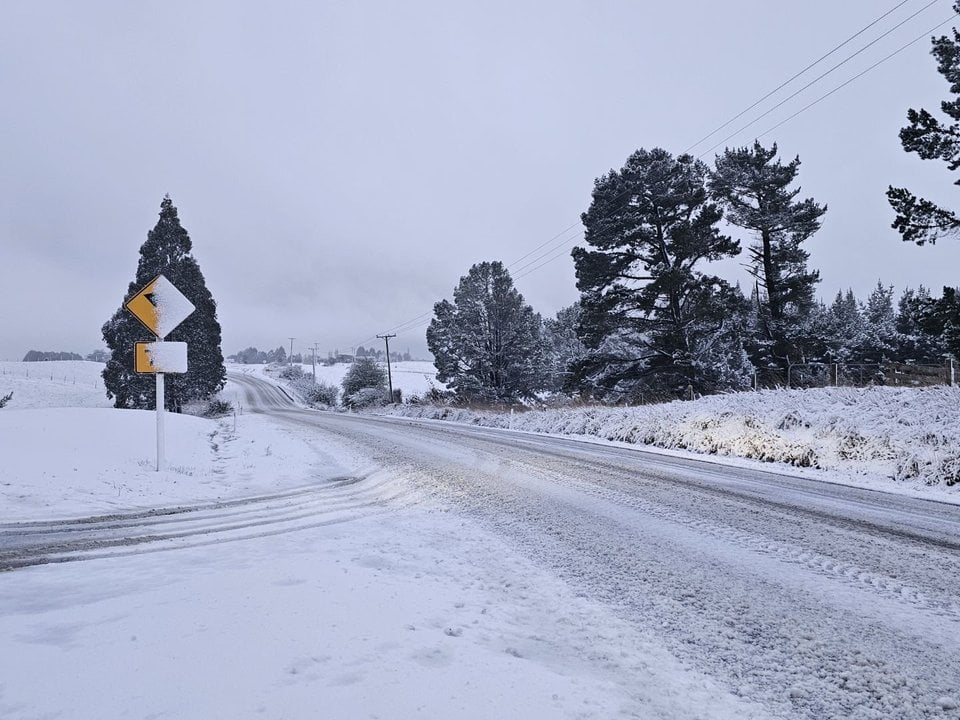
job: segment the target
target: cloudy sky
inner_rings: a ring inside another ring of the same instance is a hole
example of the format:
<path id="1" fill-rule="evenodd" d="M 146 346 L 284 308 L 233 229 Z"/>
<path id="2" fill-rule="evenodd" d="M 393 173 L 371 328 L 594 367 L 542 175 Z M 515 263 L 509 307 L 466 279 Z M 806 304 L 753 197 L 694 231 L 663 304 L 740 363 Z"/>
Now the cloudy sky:
<path id="1" fill-rule="evenodd" d="M 499 259 L 511 265 L 518 287 L 536 310 L 548 315 L 577 298 L 570 250 L 595 177 L 617 167 L 639 146 L 680 153 L 813 61 L 899 3 L 896 10 L 813 70 L 692 150 L 709 161 L 723 146 L 776 141 L 785 157 L 800 155 L 802 192 L 830 205 L 823 229 L 807 244 L 825 299 L 850 286 L 862 298 L 879 280 L 897 286 L 960 284 L 960 238 L 921 248 L 900 242 L 883 192 L 892 182 L 955 206 L 956 190 L 945 167 L 902 153 L 897 136 L 908 106 L 934 108 L 948 91 L 929 54 L 930 29 L 953 16 L 950 0 L 809 0 L 799 3 L 741 0 L 493 2 L 13 2 L 5 3 L 0 37 L 0 359 L 18 359 L 29 349 L 87 352 L 101 346 L 99 328 L 120 304 L 165 192 L 172 196 L 219 309 L 226 354 L 244 347 L 289 345 L 346 350 L 400 325 L 394 347 L 425 355 L 424 316 L 475 261 Z M 772 132 L 765 131 L 918 36 L 923 39 Z M 888 30 L 890 34 L 743 131 L 748 122 Z M 747 284 L 744 269 L 729 262 L 720 273 Z"/>

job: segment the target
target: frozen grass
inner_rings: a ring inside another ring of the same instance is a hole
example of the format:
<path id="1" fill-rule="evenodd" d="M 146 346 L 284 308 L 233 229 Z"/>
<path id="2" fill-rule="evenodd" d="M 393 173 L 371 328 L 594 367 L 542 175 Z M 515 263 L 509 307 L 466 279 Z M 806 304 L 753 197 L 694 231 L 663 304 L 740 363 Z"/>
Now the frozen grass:
<path id="1" fill-rule="evenodd" d="M 774 390 L 707 397 L 695 401 L 626 408 L 589 407 L 525 412 L 513 414 L 475 411 L 446 407 L 409 405 L 388 409 L 389 413 L 554 434 L 594 436 L 601 439 L 740 458 L 884 478 L 916 487 L 926 485 L 957 486 L 960 481 L 960 388 L 945 387 L 913 389 L 876 387 L 872 388 L 830 388 L 807 390 Z"/>

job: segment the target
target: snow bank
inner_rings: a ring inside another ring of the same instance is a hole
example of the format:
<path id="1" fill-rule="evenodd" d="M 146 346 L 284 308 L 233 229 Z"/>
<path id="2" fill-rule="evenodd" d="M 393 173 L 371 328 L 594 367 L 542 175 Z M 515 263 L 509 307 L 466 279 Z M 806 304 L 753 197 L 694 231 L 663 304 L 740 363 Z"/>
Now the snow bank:
<path id="1" fill-rule="evenodd" d="M 895 481 L 915 488 L 932 485 L 953 486 L 960 484 L 960 388 L 942 387 L 925 388 L 829 388 L 806 390 L 775 390 L 707 397 L 695 401 L 626 408 L 597 407 L 524 412 L 515 415 L 432 406 L 406 405 L 378 411 L 386 413 L 545 433 L 593 436 L 601 439 L 827 470 Z"/>
<path id="2" fill-rule="evenodd" d="M 0 501 L 6 522 L 92 514 L 105 514 L 133 508 L 151 508 L 278 491 L 346 473 L 342 465 L 329 455 L 329 446 L 321 452 L 262 416 L 242 415 L 234 427 L 233 417 L 218 421 L 168 412 L 165 419 L 167 468 L 160 473 L 155 471 L 156 445 L 155 412 L 149 411 L 81 408 L 47 408 L 30 410 L 0 410 L 0 436 L 3 446 L 3 461 L 0 470 Z"/>

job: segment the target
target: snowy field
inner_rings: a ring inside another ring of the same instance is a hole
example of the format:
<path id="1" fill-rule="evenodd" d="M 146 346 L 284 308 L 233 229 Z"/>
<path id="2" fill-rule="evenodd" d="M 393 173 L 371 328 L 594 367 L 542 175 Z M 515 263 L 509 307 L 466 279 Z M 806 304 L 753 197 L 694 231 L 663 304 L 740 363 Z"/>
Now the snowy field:
<path id="1" fill-rule="evenodd" d="M 0 498 L 5 522 L 83 514 L 105 514 L 121 509 L 146 508 L 284 489 L 309 480 L 319 460 L 310 448 L 261 416 L 245 415 L 234 418 L 216 420 L 166 413 L 167 470 L 155 473 L 156 439 L 154 411 L 112 410 L 99 375 L 104 365 L 97 363 L 65 361 L 40 363 L 3 363 L 0 378 L 0 394 L 14 393 L 13 399 L 0 413 L 0 437 L 3 441 L 3 465 L 0 469 Z"/>
<path id="2" fill-rule="evenodd" d="M 5 409 L 20 409 L 38 407 L 112 407 L 112 402 L 106 397 L 101 374 L 105 364 L 85 361 L 16 362 L 0 361 L 0 398 L 13 391 L 13 397 Z"/>

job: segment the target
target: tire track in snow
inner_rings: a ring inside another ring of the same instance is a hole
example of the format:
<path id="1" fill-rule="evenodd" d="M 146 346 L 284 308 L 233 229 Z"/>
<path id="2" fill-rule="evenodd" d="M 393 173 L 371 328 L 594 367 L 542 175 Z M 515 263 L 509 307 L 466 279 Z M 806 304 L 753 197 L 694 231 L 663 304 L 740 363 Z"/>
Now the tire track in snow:
<path id="1" fill-rule="evenodd" d="M 319 484 L 278 493 L 126 513 L 58 520 L 0 524 L 0 571 L 42 564 L 80 560 L 240 540 L 302 530 L 335 522 L 345 522 L 374 513 L 392 511 L 414 503 L 415 499 L 410 490 L 381 473 L 359 478 L 339 478 Z"/>
<path id="2" fill-rule="evenodd" d="M 659 638 L 682 659 L 724 682 L 736 693 L 764 703 L 773 713 L 805 718 L 953 718 L 947 706 L 960 691 L 960 633 L 951 593 L 959 559 L 941 530 L 955 523 L 956 508 L 914 523 L 916 503 L 905 501 L 902 517 L 892 496 L 857 492 L 849 503 L 839 488 L 830 509 L 830 488 L 763 498 L 728 489 L 709 477 L 718 466 L 660 458 L 650 464 L 638 453 L 576 451 L 564 440 L 545 453 L 553 438 L 527 443 L 510 433 L 474 432 L 473 427 L 417 425 L 284 409 L 276 414 L 285 423 L 301 423 L 365 447 L 378 461 L 514 542 L 518 548 L 559 573 L 584 595 L 604 604 Z M 776 475 L 730 469 L 733 477 L 766 477 L 776 483 Z M 813 506 L 801 506 L 811 495 Z"/>

